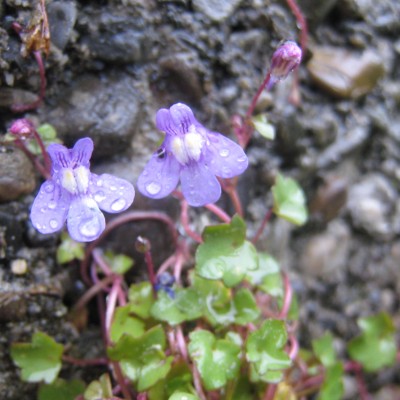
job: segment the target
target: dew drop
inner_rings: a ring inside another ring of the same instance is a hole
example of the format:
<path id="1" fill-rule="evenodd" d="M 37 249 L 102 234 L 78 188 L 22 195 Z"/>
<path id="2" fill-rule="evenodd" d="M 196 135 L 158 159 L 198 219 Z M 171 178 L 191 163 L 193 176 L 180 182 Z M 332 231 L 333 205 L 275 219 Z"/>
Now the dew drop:
<path id="1" fill-rule="evenodd" d="M 41 213 L 45 213 L 46 209 L 45 211 L 45 208 L 41 208 L 40 211 Z"/>
<path id="2" fill-rule="evenodd" d="M 49 222 L 51 228 L 54 229 L 56 229 L 58 227 L 58 223 L 57 220 L 53 219 Z"/>
<path id="3" fill-rule="evenodd" d="M 93 219 L 86 222 L 81 223 L 78 229 L 80 233 L 84 236 L 89 238 L 95 236 L 96 236 L 100 229 L 100 225 L 98 220 L 97 219 Z"/>
<path id="4" fill-rule="evenodd" d="M 152 182 L 147 185 L 146 184 L 146 189 L 149 194 L 151 195 L 155 195 L 161 191 L 161 185 L 155 182 Z"/>
<path id="5" fill-rule="evenodd" d="M 116 191 L 117 189 L 117 187 L 113 185 L 112 185 L 108 188 L 112 191 Z"/>
<path id="6" fill-rule="evenodd" d="M 103 179 L 102 181 L 101 179 L 97 181 L 97 186 L 101 187 L 103 184 Z"/>
<path id="7" fill-rule="evenodd" d="M 116 200 L 112 203 L 110 207 L 111 209 L 112 210 L 117 212 L 122 210 L 126 205 L 126 200 L 122 198 L 121 198 L 117 200 Z"/>
<path id="8" fill-rule="evenodd" d="M 94 196 L 95 201 L 98 203 L 102 202 L 106 197 L 103 191 L 99 190 L 101 191 L 96 192 Z"/>
<path id="9" fill-rule="evenodd" d="M 54 188 L 54 185 L 51 183 L 49 183 L 45 185 L 44 190 L 48 193 L 49 193 L 53 192 Z"/>
<path id="10" fill-rule="evenodd" d="M 228 157 L 230 153 L 231 152 L 227 149 L 221 149 L 219 153 L 221 157 Z"/>
<path id="11" fill-rule="evenodd" d="M 48 208 L 51 209 L 55 209 L 57 204 L 55 201 L 52 200 L 48 202 Z"/>
<path id="12" fill-rule="evenodd" d="M 246 156 L 242 156 L 242 157 L 237 158 L 237 162 L 241 163 L 246 161 L 247 159 L 247 157 Z"/>

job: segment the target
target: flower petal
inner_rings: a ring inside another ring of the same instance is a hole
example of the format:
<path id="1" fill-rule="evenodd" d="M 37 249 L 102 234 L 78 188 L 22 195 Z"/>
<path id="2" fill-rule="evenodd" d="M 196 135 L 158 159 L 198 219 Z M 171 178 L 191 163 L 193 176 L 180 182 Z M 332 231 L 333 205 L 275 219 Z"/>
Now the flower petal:
<path id="1" fill-rule="evenodd" d="M 101 210 L 111 213 L 116 213 L 124 211 L 132 204 L 135 193 L 134 187 L 127 181 L 109 174 L 103 174 L 99 176 L 92 174 L 91 175 L 89 187 L 89 192 L 97 203 Z"/>
<path id="2" fill-rule="evenodd" d="M 180 175 L 182 192 L 189 205 L 197 207 L 216 202 L 221 197 L 221 188 L 217 179 L 211 171 L 207 167 L 207 166 L 201 163 L 193 163 L 183 167 Z"/>
<path id="3" fill-rule="evenodd" d="M 48 180 L 42 184 L 40 189 L 34 201 L 31 209 L 30 218 L 34 227 L 41 233 L 46 234 L 53 233 L 59 230 L 61 230 L 67 217 L 67 214 L 71 199 L 70 195 L 55 184 L 54 180 Z"/>
<path id="4" fill-rule="evenodd" d="M 96 202 L 91 197 L 75 197 L 72 202 L 68 213 L 67 222 L 68 230 L 71 237 L 73 239 L 80 242 L 88 242 L 97 239 L 105 229 L 105 219 Z"/>
<path id="5" fill-rule="evenodd" d="M 177 103 L 170 107 L 170 112 L 171 118 L 174 124 L 179 130 L 183 134 L 187 133 L 191 124 L 199 124 L 195 118 L 193 113 L 191 109 L 186 105 L 182 103 Z"/>
<path id="6" fill-rule="evenodd" d="M 171 122 L 172 122 L 169 110 L 164 108 L 159 110 L 158 110 L 156 114 L 156 125 L 158 129 L 164 132 L 169 132 L 171 128 Z"/>
<path id="7" fill-rule="evenodd" d="M 159 199 L 168 196 L 177 186 L 179 179 L 180 165 L 174 157 L 163 148 L 161 148 L 156 152 L 155 152 L 139 177 L 137 183 L 137 187 L 142 194 L 153 199 Z"/>
<path id="8" fill-rule="evenodd" d="M 204 161 L 209 168 L 216 176 L 224 178 L 230 178 L 238 175 L 244 172 L 248 166 L 248 159 L 242 148 L 234 142 L 221 134 L 214 132 L 208 132 L 207 136 L 209 140 L 206 145 L 207 146 L 204 152 Z"/>
<path id="9" fill-rule="evenodd" d="M 72 162 L 76 165 L 72 165 L 73 169 L 75 166 L 82 165 L 89 169 L 90 163 L 90 159 L 93 151 L 94 145 L 92 139 L 88 137 L 86 137 L 77 141 L 74 146 L 72 150 Z"/>
<path id="10" fill-rule="evenodd" d="M 69 166 L 70 160 L 70 151 L 65 146 L 58 144 L 53 144 L 55 143 L 51 144 L 47 147 L 47 151 L 52 161 L 52 167 L 53 173 L 54 173 L 58 172 L 61 168 L 65 168 Z"/>

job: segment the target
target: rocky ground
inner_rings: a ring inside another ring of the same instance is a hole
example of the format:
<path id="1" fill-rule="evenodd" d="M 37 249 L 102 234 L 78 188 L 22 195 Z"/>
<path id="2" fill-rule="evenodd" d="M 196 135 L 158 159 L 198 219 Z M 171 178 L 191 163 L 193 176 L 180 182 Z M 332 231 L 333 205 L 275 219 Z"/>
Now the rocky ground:
<path id="1" fill-rule="evenodd" d="M 399 190 L 400 168 L 400 71 L 400 3 L 395 0 L 373 1 L 339 0 L 299 1 L 310 23 L 309 49 L 299 72 L 301 98 L 297 107 L 289 103 L 293 81 L 282 82 L 271 93 L 262 95 L 257 111 L 266 112 L 277 129 L 277 139 L 272 144 L 256 134 L 248 149 L 250 167 L 239 185 L 251 231 L 256 229 L 271 203 L 270 185 L 277 170 L 299 179 L 307 194 L 311 216 L 309 224 L 297 230 L 281 220 L 272 220 L 257 246 L 274 254 L 289 273 L 299 299 L 301 314 L 300 340 L 305 346 L 328 329 L 334 333 L 339 354 L 345 356 L 345 342 L 358 333 L 356 318 L 384 310 L 391 314 L 399 328 L 400 260 L 400 211 Z M 161 138 L 154 125 L 155 110 L 179 101 L 189 104 L 200 121 L 217 131 L 230 134 L 230 117 L 234 114 L 243 114 L 265 73 L 273 51 L 282 40 L 297 38 L 296 23 L 284 0 L 125 0 L 81 1 L 47 1 L 52 44 L 46 64 L 47 90 L 45 104 L 27 116 L 36 122 L 53 124 L 66 144 L 71 145 L 78 137 L 89 136 L 95 141 L 94 170 L 116 173 L 133 183 Z M 0 399 L 32 399 L 32 386 L 20 382 L 8 352 L 10 342 L 28 340 L 34 330 L 45 330 L 61 342 L 80 346 L 89 358 L 96 352 L 91 331 L 80 336 L 66 319 L 68 305 L 83 291 L 76 268 L 61 269 L 55 265 L 54 254 L 58 237 L 45 237 L 35 232 L 27 218 L 39 179 L 25 155 L 4 143 L 0 150 Z M 11 27 L 13 20 L 25 25 L 32 16 L 31 0 L 7 0 L 0 4 L 0 130 L 5 133 L 11 122 L 21 115 L 10 112 L 11 104 L 31 101 L 39 90 L 39 76 L 33 57 L 21 57 L 21 40 Z M 158 240 L 160 261 L 168 251 L 165 238 L 153 226 L 143 225 L 117 238 L 109 244 L 117 250 L 130 251 L 133 236 L 143 229 L 151 240 Z M 369 388 L 376 398 L 383 398 L 385 388 L 400 383 L 399 370 L 396 366 L 368 379 Z M 176 217 L 178 204 L 172 199 L 159 202 L 146 201 L 138 195 L 134 209 L 161 209 Z M 353 380 L 346 380 L 347 399 L 355 398 Z M 199 226 L 207 223 L 207 217 L 201 216 Z"/>

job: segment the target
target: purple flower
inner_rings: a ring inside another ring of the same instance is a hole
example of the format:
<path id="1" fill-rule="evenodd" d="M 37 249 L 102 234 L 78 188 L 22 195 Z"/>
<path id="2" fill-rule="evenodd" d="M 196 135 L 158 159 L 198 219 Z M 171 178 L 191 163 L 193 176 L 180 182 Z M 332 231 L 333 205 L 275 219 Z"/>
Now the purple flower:
<path id="1" fill-rule="evenodd" d="M 200 206 L 217 201 L 221 194 L 221 186 L 216 176 L 223 178 L 231 178 L 242 173 L 248 167 L 248 160 L 242 148 L 237 144 L 219 133 L 209 131 L 196 120 L 191 109 L 182 103 L 178 103 L 167 109 L 161 109 L 157 112 L 156 119 L 157 128 L 165 132 L 165 138 L 160 148 L 155 152 L 139 177 L 137 185 L 141 193 L 148 197 L 156 199 L 165 197 L 174 191 L 180 179 L 182 192 L 189 204 L 193 206 Z"/>
<path id="2" fill-rule="evenodd" d="M 72 150 L 58 144 L 50 144 L 47 149 L 52 161 L 52 178 L 43 183 L 38 194 L 33 203 L 30 216 L 33 226 L 40 232 L 44 234 L 53 233 L 61 229 L 66 221 L 69 233 L 74 240 L 82 242 L 92 241 L 99 237 L 105 227 L 105 221 L 104 216 L 100 209 L 110 213 L 117 213 L 125 210 L 132 204 L 135 192 L 133 186 L 127 181 L 108 174 L 96 175 L 89 171 L 89 162 L 93 149 L 93 141 L 89 138 L 84 138 L 77 141 Z"/>

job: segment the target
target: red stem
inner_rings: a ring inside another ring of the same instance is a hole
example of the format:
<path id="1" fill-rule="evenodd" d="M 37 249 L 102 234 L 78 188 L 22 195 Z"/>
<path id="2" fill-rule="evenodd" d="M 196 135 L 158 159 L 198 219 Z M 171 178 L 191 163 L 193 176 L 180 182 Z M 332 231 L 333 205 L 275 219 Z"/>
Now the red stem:
<path id="1" fill-rule="evenodd" d="M 35 167 L 38 172 L 47 180 L 47 179 L 52 178 L 51 177 L 50 173 L 48 173 L 45 167 L 39 162 L 38 158 L 31 153 L 26 147 L 24 141 L 17 137 L 14 142 L 17 147 L 24 152 L 24 153 L 30 160 Z"/>
<path id="2" fill-rule="evenodd" d="M 192 238 L 195 242 L 199 243 L 203 243 L 202 237 L 192 230 L 189 225 L 189 219 L 188 212 L 189 206 L 186 200 L 182 198 L 180 201 L 181 205 L 181 213 L 180 217 L 182 225 L 184 229 L 188 236 Z"/>
<path id="3" fill-rule="evenodd" d="M 273 400 L 277 389 L 277 385 L 275 384 L 268 384 L 268 386 L 264 395 L 263 400 Z"/>
<path id="4" fill-rule="evenodd" d="M 279 314 L 278 313 L 278 318 L 286 319 L 291 305 L 293 293 L 289 278 L 288 278 L 287 274 L 283 272 L 282 275 L 283 275 L 284 285 L 284 292 L 285 290 L 283 305 L 281 310 Z"/>
<path id="5" fill-rule="evenodd" d="M 264 80 L 260 86 L 259 87 L 255 95 L 252 100 L 250 105 L 246 113 L 246 120 L 251 118 L 258 100 L 260 96 L 264 89 L 268 84 L 270 82 L 271 76 L 269 70 Z"/>
<path id="6" fill-rule="evenodd" d="M 89 359 L 77 359 L 73 357 L 67 355 L 63 355 L 62 357 L 62 361 L 69 363 L 74 365 L 83 367 L 90 366 L 108 365 L 109 361 L 107 358 Z"/>
<path id="7" fill-rule="evenodd" d="M 152 257 L 151 252 L 150 250 L 146 250 L 144 254 L 145 260 L 145 261 L 147 268 L 149 280 L 152 286 L 154 295 L 156 296 L 156 294 L 157 294 L 155 289 L 156 281 L 156 276 L 154 270 L 154 265 Z"/>
<path id="8" fill-rule="evenodd" d="M 267 224 L 271 218 L 273 213 L 273 209 L 271 208 L 270 208 L 265 215 L 263 220 L 252 241 L 253 244 L 256 244 L 264 230 Z"/>
<path id="9" fill-rule="evenodd" d="M 206 208 L 217 216 L 220 220 L 224 222 L 229 223 L 231 222 L 231 217 L 223 210 L 219 207 L 214 204 L 208 204 L 204 206 Z"/>

